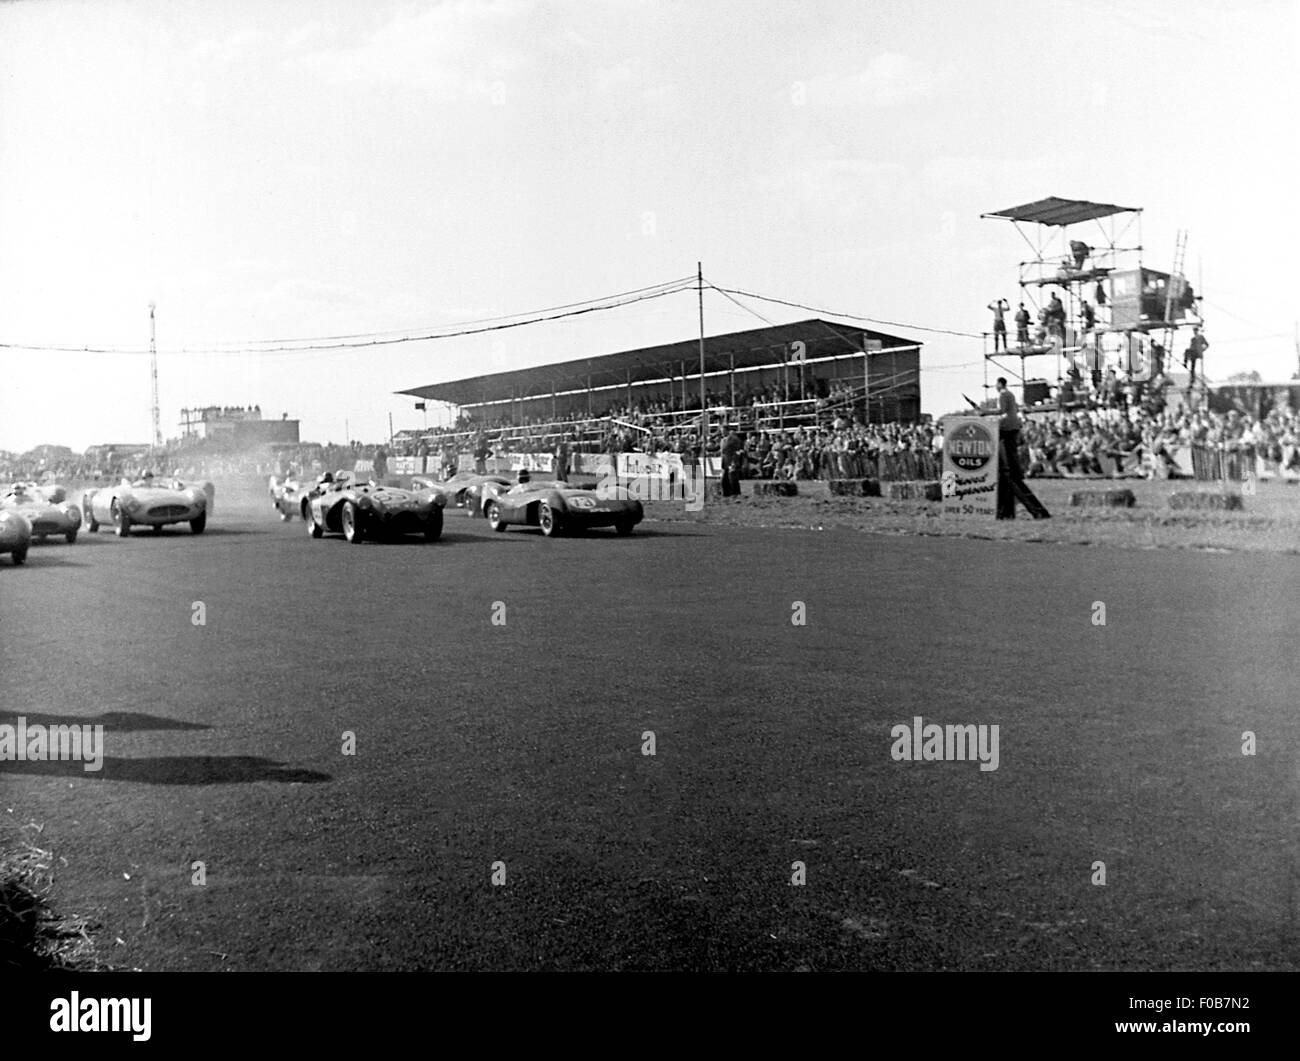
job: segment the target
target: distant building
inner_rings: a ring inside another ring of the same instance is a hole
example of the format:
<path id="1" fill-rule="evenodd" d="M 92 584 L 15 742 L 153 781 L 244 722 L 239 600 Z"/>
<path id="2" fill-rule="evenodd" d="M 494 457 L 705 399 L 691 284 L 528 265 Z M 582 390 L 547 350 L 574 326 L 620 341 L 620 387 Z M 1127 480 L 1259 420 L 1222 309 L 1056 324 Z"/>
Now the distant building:
<path id="1" fill-rule="evenodd" d="M 182 409 L 181 430 L 181 443 L 203 440 L 229 444 L 234 449 L 273 443 L 297 443 L 299 439 L 299 421 L 285 415 L 277 420 L 263 420 L 260 406 L 246 407 L 208 406 Z"/>

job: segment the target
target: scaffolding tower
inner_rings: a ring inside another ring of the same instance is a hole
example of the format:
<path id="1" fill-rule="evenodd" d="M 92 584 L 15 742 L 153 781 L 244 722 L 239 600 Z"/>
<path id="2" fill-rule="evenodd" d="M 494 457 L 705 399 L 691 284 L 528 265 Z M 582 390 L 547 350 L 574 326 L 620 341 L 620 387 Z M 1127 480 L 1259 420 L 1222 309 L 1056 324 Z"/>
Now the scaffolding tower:
<path id="1" fill-rule="evenodd" d="M 1182 272 L 1187 233 L 1181 231 L 1171 271 L 1163 272 L 1143 265 L 1142 208 L 1052 197 L 980 216 L 1009 220 L 1032 252 L 1018 264 L 1022 306 L 1030 317 L 1026 336 L 1009 325 L 1004 346 L 999 350 L 996 333 L 985 333 L 985 394 L 989 396 L 989 363 L 1021 381 L 1023 403 L 1028 407 L 1046 399 L 1047 381 L 1040 379 L 1031 387 L 1026 365 L 1030 358 L 1055 358 L 1056 380 L 1064 379 L 1070 364 L 1095 384 L 1107 368 L 1121 369 L 1131 381 L 1145 382 L 1168 367 L 1177 328 L 1201 325 L 1200 302 Z M 1019 358 L 1019 371 L 1005 361 Z"/>

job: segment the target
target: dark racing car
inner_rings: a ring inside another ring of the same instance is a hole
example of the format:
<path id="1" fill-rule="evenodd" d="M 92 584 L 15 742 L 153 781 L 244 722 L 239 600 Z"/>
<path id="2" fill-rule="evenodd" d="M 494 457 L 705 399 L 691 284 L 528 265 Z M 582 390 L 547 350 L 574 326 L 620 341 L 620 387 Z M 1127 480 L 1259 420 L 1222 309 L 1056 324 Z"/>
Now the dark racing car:
<path id="1" fill-rule="evenodd" d="M 511 480 L 501 476 L 491 475 L 482 475 L 471 472 L 459 472 L 446 480 L 439 480 L 429 476 L 417 476 L 412 481 L 412 490 L 433 490 L 442 492 L 448 495 L 449 501 L 459 508 L 465 508 L 471 516 L 482 515 L 482 495 L 484 488 L 490 484 L 495 487 L 507 488 L 513 484 Z"/>
<path id="2" fill-rule="evenodd" d="M 304 499 L 303 508 L 308 531 L 314 539 L 328 533 L 341 533 L 348 542 L 360 543 L 368 539 L 392 538 L 421 533 L 427 541 L 436 541 L 442 534 L 445 496 L 435 492 L 415 492 L 379 485 L 374 482 L 359 484 L 344 480 L 320 483 L 319 492 Z"/>
<path id="3" fill-rule="evenodd" d="M 569 531 L 612 526 L 621 535 L 628 535 L 643 518 L 642 503 L 622 488 L 580 489 L 563 482 L 547 481 L 525 481 L 508 488 L 484 486 L 482 510 L 494 532 L 504 531 L 509 525 L 536 526 L 548 537 L 555 537 Z"/>

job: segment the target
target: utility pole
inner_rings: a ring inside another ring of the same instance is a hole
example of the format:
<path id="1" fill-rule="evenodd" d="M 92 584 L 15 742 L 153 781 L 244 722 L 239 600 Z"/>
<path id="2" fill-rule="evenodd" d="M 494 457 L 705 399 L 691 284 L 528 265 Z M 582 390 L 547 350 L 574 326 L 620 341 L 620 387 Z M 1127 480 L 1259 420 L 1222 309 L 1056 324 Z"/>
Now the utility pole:
<path id="1" fill-rule="evenodd" d="M 700 452 L 700 466 L 702 470 L 701 483 L 707 483 L 707 464 L 708 418 L 705 390 L 705 353 L 702 263 L 697 260 L 697 281 L 699 324 L 700 397 L 701 407 L 700 421 L 701 429 Z"/>
<path id="2" fill-rule="evenodd" d="M 156 342 L 155 303 L 151 301 L 149 305 L 150 319 L 151 387 L 153 444 L 155 448 L 161 448 L 163 441 L 160 424 L 160 411 L 158 381 L 158 370 Z"/>

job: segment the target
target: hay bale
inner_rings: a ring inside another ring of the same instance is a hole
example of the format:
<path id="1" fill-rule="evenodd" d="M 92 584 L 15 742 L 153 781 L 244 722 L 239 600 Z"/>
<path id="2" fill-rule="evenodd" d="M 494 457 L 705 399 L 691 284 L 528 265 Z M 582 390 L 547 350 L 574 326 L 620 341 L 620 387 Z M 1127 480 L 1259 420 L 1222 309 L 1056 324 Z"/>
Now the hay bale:
<path id="1" fill-rule="evenodd" d="M 841 480 L 830 480 L 828 484 L 830 493 L 836 496 L 877 497 L 881 496 L 881 489 L 879 481 L 875 479 L 845 479 Z"/>
<path id="2" fill-rule="evenodd" d="M 1233 511 L 1245 509 L 1241 495 L 1221 492 L 1196 491 L 1173 492 L 1169 497 L 1168 501 L 1170 509 L 1210 510 Z"/>
<path id="3" fill-rule="evenodd" d="M 759 481 L 754 484 L 754 496 L 760 496 L 793 497 L 798 495 L 798 489 L 795 482 L 786 480 L 775 480 L 771 481 Z"/>
<path id="4" fill-rule="evenodd" d="M 1075 507 L 1123 507 L 1130 508 L 1136 505 L 1136 497 L 1131 489 L 1113 489 L 1111 490 L 1086 490 L 1073 492 L 1070 496 L 1070 506 Z"/>
<path id="5" fill-rule="evenodd" d="M 936 481 L 915 480 L 911 481 L 889 482 L 888 487 L 888 498 L 892 500 L 913 500 L 942 501 L 942 493 L 940 483 Z"/>

